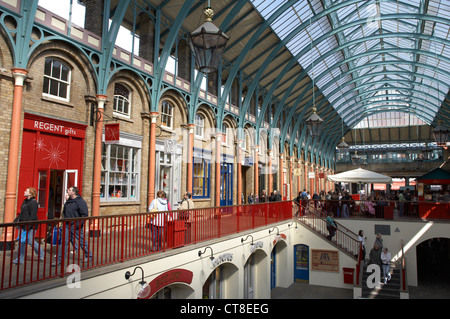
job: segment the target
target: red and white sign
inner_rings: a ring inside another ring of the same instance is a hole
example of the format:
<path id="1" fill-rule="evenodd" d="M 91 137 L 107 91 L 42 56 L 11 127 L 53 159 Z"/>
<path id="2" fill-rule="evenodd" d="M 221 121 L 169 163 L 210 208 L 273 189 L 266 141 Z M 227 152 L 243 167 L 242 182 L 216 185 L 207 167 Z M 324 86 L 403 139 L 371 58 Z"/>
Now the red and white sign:
<path id="1" fill-rule="evenodd" d="M 46 118 L 36 115 L 29 114 L 25 114 L 24 121 L 24 129 L 49 133 L 58 135 L 69 136 L 80 138 L 85 138 L 86 125 L 84 125 L 62 121 L 54 119 Z"/>
<path id="2" fill-rule="evenodd" d="M 119 123 L 115 123 L 113 124 L 105 124 L 105 143 L 107 144 L 111 144 L 118 143 L 120 139 L 120 128 Z"/>

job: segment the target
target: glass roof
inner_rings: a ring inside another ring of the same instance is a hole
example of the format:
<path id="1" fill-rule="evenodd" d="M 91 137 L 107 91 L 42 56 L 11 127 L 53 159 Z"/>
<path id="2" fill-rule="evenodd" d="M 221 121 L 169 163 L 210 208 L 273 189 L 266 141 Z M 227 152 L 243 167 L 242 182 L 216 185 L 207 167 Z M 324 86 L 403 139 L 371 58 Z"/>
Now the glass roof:
<path id="1" fill-rule="evenodd" d="M 404 115 L 398 115 L 408 113 L 413 114 L 414 122 L 430 124 L 434 119 L 449 89 L 450 76 L 446 70 L 450 70 L 450 0 L 416 0 L 400 1 L 396 0 L 380 1 L 305 0 L 292 1 L 292 5 L 272 23 L 271 27 L 305 70 L 327 100 L 343 119 L 348 127 L 353 128 L 364 119 L 369 126 L 380 118 L 389 118 L 389 126 L 402 125 Z M 250 0 L 262 17 L 266 19 L 288 0 Z M 301 23 L 307 23 L 306 27 L 300 30 L 295 30 Z"/>

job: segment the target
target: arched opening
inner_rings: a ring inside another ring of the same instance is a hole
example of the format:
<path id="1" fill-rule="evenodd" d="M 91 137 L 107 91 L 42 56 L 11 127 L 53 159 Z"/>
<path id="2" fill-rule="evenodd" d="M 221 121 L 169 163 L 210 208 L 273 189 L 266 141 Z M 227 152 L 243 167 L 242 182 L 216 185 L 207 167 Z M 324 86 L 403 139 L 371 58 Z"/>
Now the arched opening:
<path id="1" fill-rule="evenodd" d="M 213 270 L 210 275 L 205 282 L 203 286 L 202 297 L 204 299 L 225 299 L 236 298 L 238 295 L 239 280 L 238 275 L 238 268 L 234 265 L 230 263 L 224 263 Z"/>
<path id="2" fill-rule="evenodd" d="M 194 297 L 195 292 L 190 286 L 183 284 L 173 284 L 164 287 L 155 293 L 149 298 L 152 299 L 189 299 Z"/>
<path id="3" fill-rule="evenodd" d="M 442 298 L 448 298 L 450 295 L 450 238 L 431 238 L 416 246 L 417 266 L 418 287 L 425 298 L 428 291 L 433 292 L 433 296 L 436 296 L 436 292 L 440 291 L 443 292 Z"/>
<path id="4" fill-rule="evenodd" d="M 258 249 L 254 253 L 250 255 L 246 262 L 244 266 L 244 299 L 256 299 L 265 298 L 264 292 L 268 291 L 269 289 L 267 280 L 265 280 L 268 272 L 267 267 L 267 256 L 265 252 Z"/>

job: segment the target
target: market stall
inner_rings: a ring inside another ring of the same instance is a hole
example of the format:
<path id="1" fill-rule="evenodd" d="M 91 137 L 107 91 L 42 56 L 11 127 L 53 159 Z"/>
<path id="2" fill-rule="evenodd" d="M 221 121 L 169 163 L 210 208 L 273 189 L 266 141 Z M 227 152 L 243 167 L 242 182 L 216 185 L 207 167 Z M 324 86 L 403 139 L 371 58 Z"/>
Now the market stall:
<path id="1" fill-rule="evenodd" d="M 436 168 L 417 179 L 417 195 L 419 199 L 418 207 L 419 209 L 419 217 L 423 218 L 444 219 L 450 219 L 450 173 L 440 168 Z"/>
<path id="2" fill-rule="evenodd" d="M 364 184 L 381 183 L 388 184 L 392 184 L 392 178 L 388 176 L 371 171 L 360 168 L 333 175 L 328 175 L 327 177 L 329 181 L 336 182 Z M 389 209 L 389 212 L 384 212 L 383 216 L 390 216 L 387 218 L 392 219 L 393 212 L 393 208 L 384 208 Z M 361 199 L 359 194 L 350 194 L 354 201 L 358 201 Z"/>

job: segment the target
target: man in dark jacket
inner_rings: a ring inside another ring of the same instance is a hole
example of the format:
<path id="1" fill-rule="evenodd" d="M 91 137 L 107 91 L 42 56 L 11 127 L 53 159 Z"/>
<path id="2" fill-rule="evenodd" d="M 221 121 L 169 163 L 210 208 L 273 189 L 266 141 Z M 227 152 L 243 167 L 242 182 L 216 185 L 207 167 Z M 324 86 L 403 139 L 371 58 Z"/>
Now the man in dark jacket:
<path id="1" fill-rule="evenodd" d="M 64 255 L 68 254 L 68 245 L 70 240 L 76 252 L 78 249 L 78 243 L 84 247 L 85 259 L 86 263 L 92 256 L 88 249 L 88 243 L 84 239 L 84 221 L 71 221 L 63 223 L 65 228 L 63 233 L 64 243 Z M 83 198 L 79 195 L 79 191 L 77 187 L 73 186 L 67 190 L 66 197 L 62 214 L 63 218 L 71 219 L 83 217 L 88 217 L 88 208 L 86 203 Z M 52 263 L 53 266 L 61 264 L 61 258 L 62 250 L 61 247 L 58 251 L 58 258 L 57 263 Z"/>

